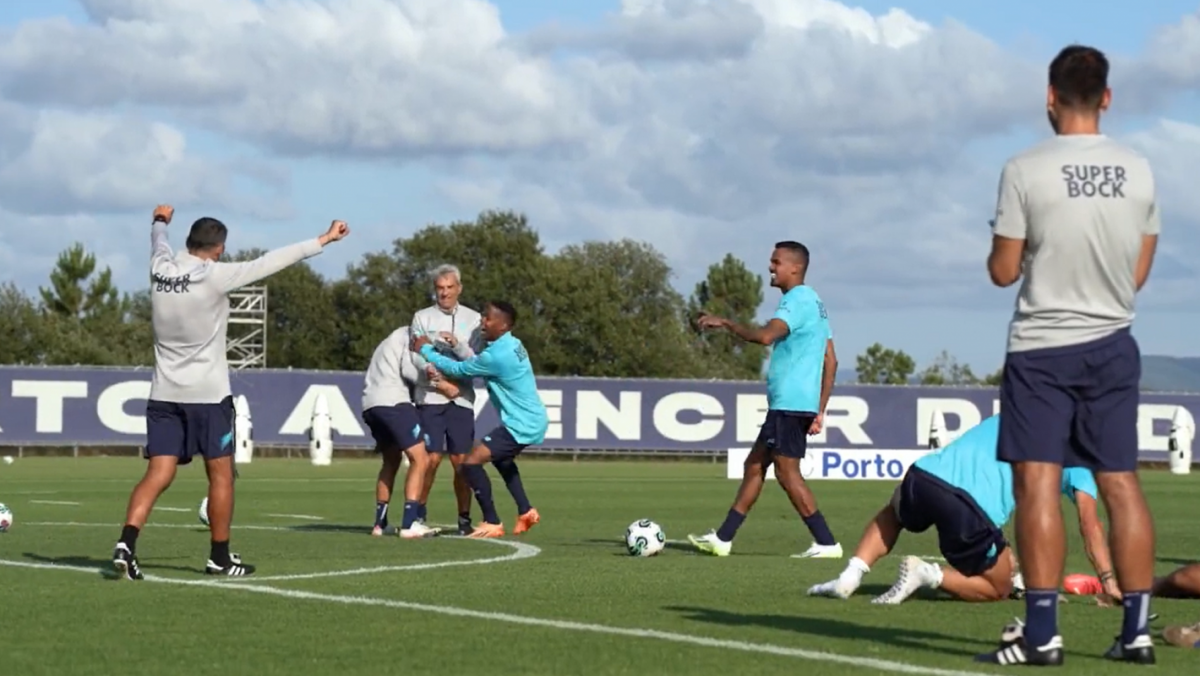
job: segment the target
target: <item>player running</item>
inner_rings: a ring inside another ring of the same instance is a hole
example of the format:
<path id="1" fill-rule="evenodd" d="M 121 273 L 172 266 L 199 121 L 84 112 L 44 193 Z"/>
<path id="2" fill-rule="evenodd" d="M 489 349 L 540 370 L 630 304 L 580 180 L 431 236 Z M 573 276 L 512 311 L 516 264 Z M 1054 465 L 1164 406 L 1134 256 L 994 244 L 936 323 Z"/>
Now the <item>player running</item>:
<path id="1" fill-rule="evenodd" d="M 521 341 L 511 333 L 517 318 L 516 310 L 506 301 L 491 301 L 485 306 L 481 324 L 482 334 L 489 344 L 477 355 L 461 362 L 437 353 L 427 336 L 413 336 L 412 349 L 447 377 L 455 379 L 483 378 L 500 420 L 500 425 L 478 442 L 462 462 L 461 470 L 481 507 L 484 521 L 467 536 L 474 538 L 492 538 L 504 536 L 505 530 L 494 505 L 490 480 L 482 464 L 490 461 L 501 474 L 517 506 L 518 514 L 514 534 L 524 533 L 540 521 L 540 515 L 527 498 L 515 459 L 527 446 L 542 443 L 548 427 L 548 416 L 539 394 L 535 375 L 528 355 Z"/>
<path id="2" fill-rule="evenodd" d="M 939 451 L 923 456 L 912 465 L 890 500 L 866 527 L 853 558 L 837 579 L 811 587 L 807 594 L 846 599 L 856 591 L 873 565 L 892 550 L 903 530 L 921 534 L 931 527 L 937 530 L 939 548 L 948 565 L 943 566 L 909 555 L 901 561 L 897 582 L 888 590 L 871 602 L 877 604 L 900 604 L 922 587 L 940 589 L 962 600 L 978 602 L 999 601 L 1008 597 L 1013 587 L 1015 560 L 1002 531 L 1015 509 L 1011 466 L 995 457 L 1000 422 L 998 414 L 985 420 Z M 1096 481 L 1089 469 L 1066 468 L 1063 473 L 1060 491 L 1075 504 L 1087 555 L 1100 577 L 1104 590 L 1120 598 L 1098 509 Z"/>
<path id="3" fill-rule="evenodd" d="M 771 285 L 780 289 L 783 296 L 773 318 L 764 327 L 744 327 L 726 319 L 702 314 L 698 322 L 702 329 L 724 328 L 748 342 L 772 346 L 767 379 L 768 411 L 757 440 L 745 462 L 743 478 L 733 505 L 720 528 L 702 536 L 689 535 L 689 539 L 700 551 L 718 556 L 729 556 L 736 533 L 761 493 L 768 468 L 773 464 L 777 479 L 816 541 L 796 558 L 842 558 L 843 552 L 817 507 L 815 497 L 801 474 L 800 462 L 806 455 L 808 435 L 819 433 L 835 375 L 837 365 L 831 332 L 825 307 L 815 291 L 803 283 L 810 260 L 808 248 L 798 242 L 784 241 L 776 244 L 769 264 Z"/>
<path id="4" fill-rule="evenodd" d="M 429 464 L 426 440 L 413 399 L 413 388 L 419 377 L 419 372 L 409 349 L 409 328 L 405 326 L 394 331 L 379 344 L 374 352 L 364 378 L 364 391 L 362 399 L 363 420 L 370 430 L 382 459 L 376 487 L 376 513 L 372 535 L 381 536 L 388 530 L 388 510 L 395 481 L 403 456 L 407 456 L 410 463 L 405 482 L 402 524 L 397 532 L 402 538 L 413 539 L 439 534 L 438 530 L 426 526 L 419 518 L 419 508 Z M 438 379 L 434 386 L 447 397 L 457 396 L 458 387 L 446 379 Z"/>

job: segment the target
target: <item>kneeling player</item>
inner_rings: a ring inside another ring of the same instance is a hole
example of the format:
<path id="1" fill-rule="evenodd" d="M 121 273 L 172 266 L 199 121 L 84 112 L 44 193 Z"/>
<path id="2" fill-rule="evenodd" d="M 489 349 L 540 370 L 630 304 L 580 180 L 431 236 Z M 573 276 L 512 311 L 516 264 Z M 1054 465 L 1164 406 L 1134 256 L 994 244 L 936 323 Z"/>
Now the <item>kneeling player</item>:
<path id="1" fill-rule="evenodd" d="M 402 523 L 398 533 L 402 538 L 413 539 L 435 535 L 439 532 L 416 520 L 429 461 L 423 433 L 412 396 L 412 388 L 419 375 L 409 348 L 409 327 L 401 327 L 393 332 L 377 346 L 366 372 L 362 402 L 363 420 L 371 431 L 382 460 L 382 466 L 377 479 L 376 492 L 377 505 L 373 535 L 382 536 L 388 528 L 388 509 L 395 481 L 404 454 L 411 462 L 405 481 L 405 499 Z M 455 388 L 452 383 L 444 381 L 439 387 Z"/>
<path id="2" fill-rule="evenodd" d="M 873 565 L 892 550 L 902 530 L 921 533 L 932 527 L 937 531 L 940 550 L 948 565 L 944 567 L 910 555 L 902 561 L 896 583 L 872 603 L 898 605 L 922 587 L 941 589 L 962 600 L 982 602 L 1004 600 L 1012 590 L 1015 559 L 1001 530 L 1015 509 L 1011 465 L 996 459 L 999 417 L 993 415 L 940 451 L 923 456 L 910 468 L 888 504 L 881 509 L 866 528 L 852 560 L 837 579 L 810 588 L 808 594 L 846 599 L 855 592 Z M 1093 474 L 1085 468 L 1064 468 L 1061 490 L 1076 506 L 1088 556 L 1109 591 L 1119 594 L 1111 569 L 1111 561 L 1097 507 L 1098 491 Z"/>
<path id="3" fill-rule="evenodd" d="M 480 328 L 489 345 L 476 356 L 460 361 L 438 354 L 426 336 L 415 337 L 411 346 L 441 373 L 453 379 L 484 378 L 492 404 L 498 412 L 502 424 L 477 443 L 462 463 L 461 470 L 481 507 L 484 521 L 467 537 L 490 538 L 503 536 L 505 532 L 492 498 L 491 484 L 483 465 L 489 461 L 499 470 L 517 506 L 518 516 L 514 534 L 523 533 L 540 521 L 540 515 L 527 498 L 515 459 L 527 446 L 541 443 L 548 428 L 548 416 L 539 394 L 535 375 L 524 345 L 511 332 L 516 320 L 516 310 L 505 301 L 490 301 L 485 308 Z"/>

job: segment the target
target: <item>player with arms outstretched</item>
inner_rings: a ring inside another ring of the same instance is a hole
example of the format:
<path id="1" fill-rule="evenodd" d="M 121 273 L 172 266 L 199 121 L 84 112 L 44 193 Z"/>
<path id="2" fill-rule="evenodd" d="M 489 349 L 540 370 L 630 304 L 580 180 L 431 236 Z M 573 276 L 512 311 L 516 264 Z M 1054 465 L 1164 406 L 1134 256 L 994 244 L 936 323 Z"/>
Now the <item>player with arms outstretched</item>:
<path id="1" fill-rule="evenodd" d="M 703 314 L 697 323 L 704 329 L 724 328 L 745 341 L 772 347 L 767 380 L 768 410 L 758 438 L 744 464 L 744 475 L 734 503 L 720 528 L 702 536 L 689 535 L 689 539 L 700 551 L 718 556 L 730 555 L 734 536 L 761 493 L 768 468 L 774 465 L 776 477 L 815 540 L 808 550 L 795 556 L 801 558 L 842 558 L 842 548 L 833 536 L 816 504 L 815 497 L 801 474 L 800 461 L 806 456 L 808 435 L 820 433 L 824 413 L 832 388 L 837 366 L 831 331 L 825 307 L 817 293 L 804 282 L 809 263 L 809 249 L 798 242 L 784 241 L 776 244 L 770 262 L 771 285 L 783 291 L 783 296 L 773 318 L 763 327 L 745 327 L 723 318 Z"/>
<path id="2" fill-rule="evenodd" d="M 221 262 L 228 233 L 226 225 L 214 218 L 200 218 L 191 225 L 184 252 L 172 252 L 166 232 L 175 210 L 167 205 L 154 210 L 151 232 L 152 255 L 150 261 L 152 318 L 155 364 L 146 411 L 147 441 L 145 452 L 148 463 L 145 475 L 131 493 L 123 530 L 113 553 L 113 565 L 122 576 L 132 580 L 144 579 L 136 554 L 137 539 L 160 495 L 173 483 L 178 465 L 187 465 L 196 455 L 204 459 L 209 485 L 207 508 L 211 535 L 211 553 L 204 572 L 211 575 L 247 576 L 256 570 L 228 550 L 234 500 L 233 433 L 234 415 L 226 349 L 230 292 L 258 281 L 321 252 L 326 245 L 348 236 L 349 229 L 344 221 L 333 221 L 326 234 L 271 251 L 257 259 L 244 262 Z"/>
<path id="3" fill-rule="evenodd" d="M 492 403 L 498 411 L 501 424 L 477 443 L 461 464 L 461 471 L 476 497 L 483 514 L 483 522 L 467 537 L 478 538 L 502 537 L 505 531 L 494 504 L 490 480 L 483 465 L 490 461 L 501 474 L 517 506 L 518 515 L 514 533 L 521 534 L 540 522 L 540 515 L 527 498 L 515 460 L 526 447 L 543 442 L 548 426 L 548 415 L 539 394 L 535 375 L 526 348 L 511 332 L 518 316 L 512 305 L 504 301 L 491 301 L 485 307 L 481 322 L 481 330 L 488 344 L 478 355 L 459 361 L 438 353 L 427 336 L 413 336 L 412 349 L 448 378 L 469 380 L 478 376 L 484 380 Z"/>
<path id="4" fill-rule="evenodd" d="M 909 555 L 902 560 L 897 582 L 872 602 L 878 604 L 899 604 L 921 588 L 938 588 L 964 601 L 986 602 L 1004 600 L 1012 590 L 1015 560 L 1002 532 L 1015 508 L 1011 466 L 995 457 L 1000 417 L 992 415 L 941 450 L 921 457 L 912 465 L 890 500 L 867 526 L 852 559 L 837 579 L 810 588 L 808 594 L 846 599 L 859 588 L 863 577 L 877 561 L 892 551 L 902 531 L 921 533 L 934 527 L 946 567 Z M 1087 554 L 1108 593 L 1121 596 L 1111 568 L 1111 559 L 1099 515 L 1095 477 L 1085 468 L 1067 468 L 1062 475 L 1061 492 L 1075 504 Z"/>

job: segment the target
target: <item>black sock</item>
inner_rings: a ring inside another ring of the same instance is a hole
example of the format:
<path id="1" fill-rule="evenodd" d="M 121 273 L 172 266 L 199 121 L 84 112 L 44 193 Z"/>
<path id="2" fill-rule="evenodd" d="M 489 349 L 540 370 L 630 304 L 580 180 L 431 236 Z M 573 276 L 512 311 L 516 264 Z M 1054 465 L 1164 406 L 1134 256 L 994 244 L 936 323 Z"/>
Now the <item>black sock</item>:
<path id="1" fill-rule="evenodd" d="M 471 522 L 471 515 L 469 510 L 464 512 L 460 512 L 458 516 L 458 520 L 460 524 L 465 524 L 469 525 Z"/>
<path id="2" fill-rule="evenodd" d="M 135 551 L 136 543 L 139 534 L 139 530 L 137 527 L 126 524 L 123 528 L 119 542 L 125 544 L 131 553 Z"/>
<path id="3" fill-rule="evenodd" d="M 464 478 L 472 489 L 481 509 L 483 521 L 490 524 L 499 525 L 501 521 L 495 509 L 490 480 L 483 466 L 472 464 L 463 464 L 461 470 Z"/>
<path id="4" fill-rule="evenodd" d="M 230 551 L 229 546 L 229 541 L 211 541 L 210 559 L 217 565 L 223 568 L 231 565 Z"/>
<path id="5" fill-rule="evenodd" d="M 375 517 L 375 526 L 386 529 L 388 525 L 388 511 L 389 503 L 385 501 L 377 501 Z"/>

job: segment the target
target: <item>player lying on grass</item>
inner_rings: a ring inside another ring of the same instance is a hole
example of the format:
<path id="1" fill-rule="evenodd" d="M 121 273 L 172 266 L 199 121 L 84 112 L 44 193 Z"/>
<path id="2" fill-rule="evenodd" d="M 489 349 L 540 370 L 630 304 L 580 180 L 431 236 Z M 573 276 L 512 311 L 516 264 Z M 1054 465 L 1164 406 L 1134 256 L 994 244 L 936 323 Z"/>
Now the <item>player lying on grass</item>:
<path id="1" fill-rule="evenodd" d="M 1191 563 L 1179 568 L 1165 576 L 1155 578 L 1151 592 L 1153 597 L 1178 599 L 1200 599 L 1200 563 Z M 1064 578 L 1064 587 L 1067 592 L 1080 595 L 1095 595 L 1102 605 L 1109 605 L 1112 600 L 1119 600 L 1119 596 L 1114 597 L 1102 583 L 1098 577 L 1084 574 L 1072 574 Z"/>
<path id="2" fill-rule="evenodd" d="M 891 498 L 867 526 L 852 559 L 837 579 L 811 587 L 807 594 L 846 599 L 856 591 L 873 565 L 892 550 L 903 530 L 921 534 L 932 527 L 937 531 L 939 548 L 948 565 L 943 566 L 909 555 L 902 560 L 895 585 L 871 602 L 878 604 L 899 604 L 922 587 L 942 589 L 961 600 L 981 602 L 1004 600 L 1012 590 L 1015 561 L 1002 530 L 1015 509 L 1011 466 L 997 459 L 996 447 L 1000 416 L 991 416 L 939 451 L 924 456 L 913 464 Z M 1119 596 L 1096 500 L 1098 490 L 1092 472 L 1083 468 L 1065 468 L 1060 489 L 1076 506 L 1087 555 L 1109 592 Z"/>
<path id="3" fill-rule="evenodd" d="M 436 535 L 440 531 L 427 527 L 419 518 L 419 508 L 430 461 L 426 446 L 426 440 L 413 399 L 413 388 L 420 374 L 409 349 L 410 339 L 408 326 L 395 330 L 376 347 L 365 375 L 362 402 L 363 420 L 370 430 L 376 444 L 375 449 L 381 456 L 382 464 L 377 480 L 375 524 L 371 535 L 380 536 L 388 530 L 388 510 L 395 481 L 403 456 L 407 456 L 410 463 L 404 486 L 405 499 L 401 526 L 397 532 L 402 538 L 413 539 Z M 458 394 L 458 387 L 448 380 L 439 379 L 435 386 L 438 391 L 452 398 Z"/>
<path id="4" fill-rule="evenodd" d="M 490 538 L 503 536 L 505 531 L 494 504 L 490 480 L 483 465 L 490 462 L 498 469 L 517 506 L 518 514 L 514 534 L 523 533 L 540 521 L 540 514 L 529 502 L 515 460 L 527 446 L 542 443 L 548 427 L 548 415 L 539 394 L 535 375 L 528 355 L 521 341 L 511 333 L 517 318 L 516 310 L 506 301 L 491 301 L 485 306 L 481 324 L 482 334 L 489 344 L 478 355 L 460 361 L 438 354 L 427 336 L 415 336 L 410 347 L 445 376 L 467 382 L 476 377 L 484 379 L 492 403 L 499 414 L 500 424 L 477 443 L 462 463 L 461 469 L 481 508 L 484 521 L 467 537 Z"/>

